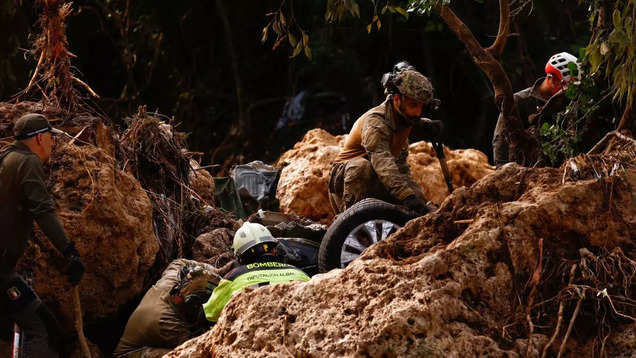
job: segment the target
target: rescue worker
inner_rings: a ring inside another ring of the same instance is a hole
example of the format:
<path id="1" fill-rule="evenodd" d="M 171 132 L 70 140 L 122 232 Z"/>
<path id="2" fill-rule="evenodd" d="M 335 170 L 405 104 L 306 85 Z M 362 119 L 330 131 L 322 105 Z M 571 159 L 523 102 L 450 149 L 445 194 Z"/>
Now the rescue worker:
<path id="1" fill-rule="evenodd" d="M 216 322 L 225 306 L 233 296 L 247 287 L 258 287 L 266 285 L 294 281 L 306 281 L 310 279 L 303 271 L 291 265 L 280 262 L 282 256 L 276 252 L 277 241 L 263 225 L 255 223 L 246 222 L 235 234 L 233 241 L 233 250 L 240 265 L 227 273 L 215 289 L 207 302 L 203 305 L 206 318 L 212 322 Z"/>
<path id="2" fill-rule="evenodd" d="M 182 343 L 203 333 L 210 325 L 203 314 L 202 304 L 207 301 L 212 291 L 221 279 L 214 268 L 208 264 L 186 259 L 176 259 L 164 271 L 161 278 L 148 291 L 129 319 L 119 343 L 114 352 L 115 357 L 128 357 L 143 358 L 160 357 L 169 352 Z"/>
<path id="3" fill-rule="evenodd" d="M 514 100 L 519 112 L 520 119 L 525 129 L 532 127 L 538 127 L 542 119 L 549 119 L 554 114 L 564 110 L 566 103 L 563 89 L 567 88 L 567 84 L 575 79 L 568 66 L 570 62 L 574 63 L 578 69 L 578 59 L 565 51 L 552 56 L 547 62 L 545 68 L 546 76 L 538 79 L 532 86 L 514 94 Z M 498 167 L 510 161 L 508 150 L 509 143 L 506 139 L 506 131 L 503 117 L 500 113 L 495 129 L 492 142 L 494 164 Z M 539 128 L 533 128 L 534 132 Z"/>
<path id="4" fill-rule="evenodd" d="M 411 210 L 424 214 L 428 212 L 427 201 L 422 191 L 412 180 L 409 166 L 406 161 L 408 153 L 408 138 L 413 126 L 423 122 L 420 118 L 423 112 L 427 112 L 435 107 L 439 101 L 433 99 L 433 88 L 429 80 L 408 63 L 400 62 L 394 68 L 393 72 L 384 75 L 382 83 L 388 96 L 383 103 L 363 114 L 354 124 L 345 141 L 344 146 L 332 165 L 329 182 L 329 196 L 331 205 L 335 213 L 340 213 L 363 199 L 370 197 L 407 206 Z"/>
<path id="5" fill-rule="evenodd" d="M 39 228 L 68 261 L 67 276 L 71 285 L 77 285 L 81 279 L 84 272 L 84 266 L 73 242 L 68 239 L 57 215 L 50 195 L 45 184 L 45 176 L 42 164 L 48 161 L 52 150 L 53 140 L 52 134 L 63 133 L 51 127 L 46 117 L 40 114 L 26 114 L 15 122 L 13 130 L 16 141 L 0 150 L 0 226 L 2 230 L 0 241 L 0 317 L 6 317 L 19 325 L 25 337 L 24 352 L 26 357 L 58 357 L 59 352 L 55 344 L 51 342 L 59 330 L 53 317 L 34 291 L 15 270 L 16 263 L 23 254 L 26 246 L 32 236 L 33 220 L 37 221 Z"/>

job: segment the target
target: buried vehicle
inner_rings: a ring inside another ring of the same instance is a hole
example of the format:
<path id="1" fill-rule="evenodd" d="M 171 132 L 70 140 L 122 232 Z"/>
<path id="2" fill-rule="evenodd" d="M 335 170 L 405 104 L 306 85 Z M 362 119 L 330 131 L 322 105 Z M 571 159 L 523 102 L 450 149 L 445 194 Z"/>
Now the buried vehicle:
<path id="1" fill-rule="evenodd" d="M 312 276 L 320 272 L 326 272 L 335 268 L 343 268 L 360 256 L 365 249 L 378 242 L 384 240 L 403 226 L 409 221 L 421 215 L 409 210 L 402 206 L 371 198 L 367 198 L 355 204 L 340 214 L 328 228 L 324 225 L 315 223 L 311 224 L 310 220 L 281 213 L 262 210 L 250 217 L 249 221 L 260 223 L 266 226 L 278 241 L 279 253 L 282 257 L 283 262 L 294 265 Z"/>
<path id="2" fill-rule="evenodd" d="M 406 222 L 419 216 L 421 216 L 401 206 L 376 199 L 368 198 L 355 204 L 340 214 L 329 227 L 322 240 L 318 254 L 318 265 L 320 272 L 326 272 L 335 268 L 344 268 L 355 259 L 360 256 L 365 249 L 377 242 L 384 240 L 403 226 Z"/>

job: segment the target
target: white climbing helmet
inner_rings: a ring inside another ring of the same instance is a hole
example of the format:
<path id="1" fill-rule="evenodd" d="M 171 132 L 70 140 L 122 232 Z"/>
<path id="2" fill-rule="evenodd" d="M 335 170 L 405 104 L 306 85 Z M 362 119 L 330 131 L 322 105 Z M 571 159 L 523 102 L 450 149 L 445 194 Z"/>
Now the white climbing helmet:
<path id="1" fill-rule="evenodd" d="M 552 56 L 546 64 L 545 69 L 545 73 L 565 82 L 570 82 L 574 80 L 568 66 L 569 63 L 572 62 L 576 65 L 577 71 L 577 80 L 580 69 L 577 57 L 574 56 L 566 52 L 562 52 Z"/>

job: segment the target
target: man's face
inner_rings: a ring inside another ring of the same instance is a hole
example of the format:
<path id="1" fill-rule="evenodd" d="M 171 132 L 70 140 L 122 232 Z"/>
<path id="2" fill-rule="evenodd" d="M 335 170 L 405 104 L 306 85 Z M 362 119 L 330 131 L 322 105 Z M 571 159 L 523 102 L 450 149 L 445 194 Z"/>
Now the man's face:
<path id="1" fill-rule="evenodd" d="M 424 103 L 410 98 L 406 96 L 400 95 L 394 95 L 394 104 L 397 112 L 410 121 L 415 121 L 419 119 L 421 115 Z"/>
<path id="2" fill-rule="evenodd" d="M 51 133 L 50 132 L 46 132 L 44 133 L 38 134 L 39 139 L 39 143 L 42 149 L 43 159 L 44 162 L 48 161 L 49 158 L 52 150 L 53 141 L 53 137 Z"/>
<path id="3" fill-rule="evenodd" d="M 547 78 L 549 87 L 552 95 L 556 94 L 559 90 L 567 88 L 567 82 L 563 81 L 555 76 L 548 76 Z"/>

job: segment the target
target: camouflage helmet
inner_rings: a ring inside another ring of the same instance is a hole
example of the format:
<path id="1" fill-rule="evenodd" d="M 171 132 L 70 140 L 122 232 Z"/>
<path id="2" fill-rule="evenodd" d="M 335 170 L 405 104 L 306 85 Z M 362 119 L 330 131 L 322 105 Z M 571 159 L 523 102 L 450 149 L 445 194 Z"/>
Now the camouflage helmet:
<path id="1" fill-rule="evenodd" d="M 414 100 L 422 102 L 425 104 L 429 104 L 433 98 L 433 88 L 429 79 L 414 69 L 406 69 L 406 70 L 398 72 L 393 79 L 393 84 L 399 93 Z"/>

